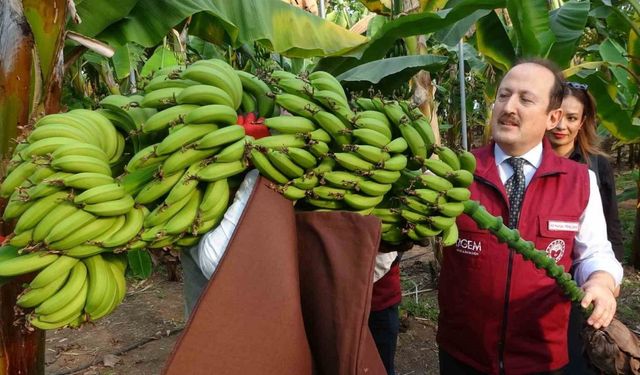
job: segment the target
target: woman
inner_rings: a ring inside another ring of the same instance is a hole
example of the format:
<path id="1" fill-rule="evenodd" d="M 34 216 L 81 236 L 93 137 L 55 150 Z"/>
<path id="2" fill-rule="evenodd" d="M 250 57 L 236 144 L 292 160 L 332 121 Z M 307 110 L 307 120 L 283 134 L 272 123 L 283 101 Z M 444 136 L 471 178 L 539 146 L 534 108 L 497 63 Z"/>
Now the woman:
<path id="1" fill-rule="evenodd" d="M 547 133 L 547 137 L 557 155 L 562 156 L 581 163 L 586 163 L 596 176 L 602 201 L 604 214 L 607 224 L 607 235 L 617 259 L 622 262 L 624 256 L 620 223 L 618 213 L 614 178 L 612 168 L 605 153 L 599 148 L 599 138 L 597 134 L 595 99 L 587 91 L 588 85 L 572 82 L 567 82 L 562 106 L 563 112 L 563 119 L 556 127 Z M 570 361 L 565 371 L 567 375 L 575 375 L 596 374 L 590 367 L 584 353 L 584 344 L 580 336 L 584 320 L 579 304 L 572 308 L 568 333 L 569 337 L 569 353 Z"/>

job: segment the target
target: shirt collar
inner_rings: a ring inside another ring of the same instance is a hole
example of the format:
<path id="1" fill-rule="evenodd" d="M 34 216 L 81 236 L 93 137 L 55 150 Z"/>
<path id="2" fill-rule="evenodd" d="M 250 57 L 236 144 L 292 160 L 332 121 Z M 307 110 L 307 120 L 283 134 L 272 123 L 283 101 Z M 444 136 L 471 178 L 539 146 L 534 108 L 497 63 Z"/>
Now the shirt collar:
<path id="1" fill-rule="evenodd" d="M 531 165 L 537 169 L 540 165 L 542 160 L 543 146 L 542 141 L 533 148 L 524 154 L 519 156 L 519 157 L 524 159 Z M 497 166 L 500 166 L 503 162 L 512 157 L 504 152 L 496 142 L 494 148 L 495 161 Z"/>

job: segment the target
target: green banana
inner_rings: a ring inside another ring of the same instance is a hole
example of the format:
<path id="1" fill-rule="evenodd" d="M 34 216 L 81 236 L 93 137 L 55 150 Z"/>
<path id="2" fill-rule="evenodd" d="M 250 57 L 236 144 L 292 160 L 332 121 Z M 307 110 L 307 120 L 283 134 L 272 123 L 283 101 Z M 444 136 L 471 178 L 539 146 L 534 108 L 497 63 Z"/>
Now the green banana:
<path id="1" fill-rule="evenodd" d="M 452 246 L 457 243 L 459 232 L 456 223 L 453 223 L 452 225 L 447 228 L 443 229 L 442 237 L 443 245 L 446 246 Z"/>
<path id="2" fill-rule="evenodd" d="M 363 181 L 364 178 L 349 172 L 343 171 L 330 171 L 322 174 L 322 179 L 327 182 L 331 185 L 337 187 L 347 189 L 353 189 L 357 187 L 359 183 Z"/>
<path id="3" fill-rule="evenodd" d="M 300 177 L 304 175 L 305 170 L 296 164 L 288 157 L 286 153 L 280 151 L 274 150 L 269 150 L 266 154 L 269 160 L 274 167 L 284 175 L 291 179 Z"/>
<path id="4" fill-rule="evenodd" d="M 422 185 L 438 192 L 444 192 L 454 187 L 453 184 L 446 179 L 433 174 L 424 174 L 418 176 L 418 179 Z"/>
<path id="5" fill-rule="evenodd" d="M 295 134 L 281 134 L 279 135 L 273 135 L 265 137 L 255 140 L 253 144 L 256 146 L 275 149 L 280 149 L 292 147 L 296 147 L 300 148 L 305 147 L 305 140 L 302 136 Z"/>
<path id="6" fill-rule="evenodd" d="M 285 109 L 289 112 L 296 115 L 305 117 L 311 119 L 314 114 L 322 110 L 318 105 L 311 101 L 296 95 L 287 93 L 284 93 L 276 95 L 275 102 L 280 106 Z"/>
<path id="7" fill-rule="evenodd" d="M 56 293 L 64 284 L 68 276 L 68 272 L 66 272 L 40 288 L 31 288 L 24 291 L 16 300 L 16 305 L 25 308 L 31 308 L 37 306 Z"/>
<path id="8" fill-rule="evenodd" d="M 307 133 L 316 129 L 315 123 L 307 118 L 300 116 L 280 116 L 276 117 L 268 118 L 264 120 L 264 124 L 270 129 L 283 134 L 288 134 Z"/>
<path id="9" fill-rule="evenodd" d="M 119 178 L 120 182 L 125 190 L 127 194 L 137 195 L 144 186 L 152 180 L 153 180 L 158 173 L 160 167 L 151 165 L 153 166 L 150 166 L 139 169 L 132 172 L 128 172 L 123 175 Z"/>
<path id="10" fill-rule="evenodd" d="M 254 138 L 250 136 L 246 136 L 241 139 L 223 148 L 215 155 L 211 159 L 218 163 L 226 163 L 238 161 L 244 161 L 246 155 L 251 143 L 253 142 Z"/>
<path id="11" fill-rule="evenodd" d="M 442 216 L 430 216 L 428 220 L 432 227 L 444 230 L 455 224 L 455 218 Z"/>
<path id="12" fill-rule="evenodd" d="M 387 184 L 392 184 L 396 182 L 401 176 L 400 172 L 395 170 L 375 169 L 368 172 L 364 175 L 369 177 L 373 180 L 380 183 Z"/>
<path id="13" fill-rule="evenodd" d="M 189 195 L 189 200 L 185 206 L 172 217 L 167 222 L 164 227 L 164 231 L 168 234 L 178 234 L 186 231 L 189 227 L 193 225 L 197 215 L 199 206 L 201 202 L 202 194 L 200 190 L 196 189 Z"/>
<path id="14" fill-rule="evenodd" d="M 227 92 L 232 99 L 234 104 L 232 107 L 235 111 L 240 106 L 243 89 L 242 81 L 235 70 L 224 61 L 216 59 L 199 60 L 186 69 L 182 74 L 182 78 L 190 79 L 196 81 L 206 84 L 216 86 Z"/>
<path id="15" fill-rule="evenodd" d="M 384 195 L 374 196 L 366 196 L 358 194 L 352 193 L 348 193 L 344 195 L 344 202 L 349 206 L 356 209 L 361 210 L 371 208 L 376 206 L 381 203 L 384 198 Z"/>
<path id="16" fill-rule="evenodd" d="M 392 139 L 383 134 L 371 129 L 363 128 L 352 129 L 352 136 L 356 138 L 360 143 L 377 147 L 382 148 L 386 146 Z"/>
<path id="17" fill-rule="evenodd" d="M 192 196 L 193 195 L 187 195 L 182 199 L 169 205 L 164 203 L 157 206 L 150 214 L 145 217 L 144 222 L 144 227 L 149 228 L 163 225 L 177 213 L 188 203 Z M 147 240 L 143 238 L 141 239 Z"/>
<path id="18" fill-rule="evenodd" d="M 185 173 L 181 176 L 180 180 L 175 183 L 169 192 L 169 193 L 165 199 L 165 203 L 171 204 L 181 199 L 185 196 L 193 192 L 197 188 L 198 182 L 195 174 L 204 167 L 197 163 L 190 166 Z"/>
<path id="19" fill-rule="evenodd" d="M 88 286 L 88 282 L 85 281 L 80 290 L 74 297 L 70 299 L 66 305 L 57 311 L 50 314 L 43 315 L 45 314 L 38 315 L 38 319 L 43 322 L 54 324 L 60 322 L 67 322 L 71 318 L 76 317 L 80 315 L 86 302 Z"/>
<path id="20" fill-rule="evenodd" d="M 310 173 L 302 176 L 298 178 L 291 180 L 292 185 L 300 189 L 305 190 L 309 190 L 318 185 L 319 183 L 319 179 L 314 173 Z"/>
<path id="21" fill-rule="evenodd" d="M 401 197 L 401 201 L 410 209 L 414 211 L 423 215 L 432 215 L 435 211 L 432 205 L 429 204 L 425 204 L 423 200 L 409 196 L 404 196 L 406 197 Z"/>
<path id="22" fill-rule="evenodd" d="M 331 187 L 327 186 L 315 186 L 311 191 L 314 198 L 318 198 L 324 200 L 342 200 L 347 193 L 348 190 L 344 189 Z"/>
<path id="23" fill-rule="evenodd" d="M 54 281 L 61 276 L 68 274 L 78 261 L 77 259 L 62 255 L 53 262 L 39 272 L 33 280 L 29 283 L 29 287 L 33 289 L 37 288 L 41 288 Z"/>
<path id="24" fill-rule="evenodd" d="M 219 151 L 219 148 L 211 148 L 200 150 L 193 148 L 185 148 L 172 153 L 163 163 L 161 169 L 162 173 L 171 174 L 181 171 L 193 164 L 201 161 L 215 154 Z"/>
<path id="25" fill-rule="evenodd" d="M 70 193 L 61 191 L 37 200 L 21 215 L 16 224 L 14 229 L 15 233 L 21 233 L 33 228 L 50 212 L 60 203 L 68 199 Z"/>
<path id="26" fill-rule="evenodd" d="M 60 255 L 55 254 L 51 254 L 45 251 L 39 251 L 30 253 L 9 259 L 0 262 L 0 276 L 9 277 L 21 275 L 39 270 L 54 262 Z"/>
<path id="27" fill-rule="evenodd" d="M 87 204 L 82 208 L 86 211 L 92 213 L 98 216 L 117 216 L 125 214 L 134 206 L 135 202 L 131 195 L 126 195 L 121 198 L 109 201 L 92 204 Z"/>
<path id="28" fill-rule="evenodd" d="M 337 163 L 348 170 L 353 171 L 368 171 L 374 168 L 374 164 L 362 159 L 360 156 L 354 154 L 348 153 L 334 153 L 333 156 Z"/>
<path id="29" fill-rule="evenodd" d="M 81 143 L 76 141 L 76 142 L 69 144 L 62 145 L 52 152 L 52 158 L 57 159 L 66 156 L 76 155 L 81 156 L 87 156 L 95 158 L 103 161 L 109 163 L 109 158 L 105 152 L 100 148 L 92 144 L 86 143 Z"/>
<path id="30" fill-rule="evenodd" d="M 407 221 L 414 224 L 426 223 L 428 219 L 428 216 L 414 211 L 409 209 L 401 209 L 400 211 L 400 215 Z"/>
<path id="31" fill-rule="evenodd" d="M 434 205 L 445 203 L 447 202 L 442 196 L 441 192 L 436 191 L 429 188 L 424 189 L 417 189 L 408 191 L 409 194 L 414 195 L 422 201 L 429 204 Z"/>
<path id="32" fill-rule="evenodd" d="M 175 99 L 178 104 L 192 104 L 203 105 L 218 104 L 227 106 L 233 108 L 234 104 L 233 100 L 226 91 L 215 86 L 197 84 L 184 88 Z"/>
<path id="33" fill-rule="evenodd" d="M 33 175 L 40 166 L 33 161 L 29 160 L 22 163 L 7 175 L 0 186 L 0 197 L 7 198 L 22 184 L 32 175 Z"/>
<path id="34" fill-rule="evenodd" d="M 122 185 L 118 183 L 113 183 L 95 187 L 87 190 L 78 195 L 74 199 L 74 203 L 79 204 L 95 204 L 118 199 L 122 198 L 127 194 Z"/>
<path id="35" fill-rule="evenodd" d="M 159 199 L 166 194 L 181 180 L 185 173 L 182 170 L 175 173 L 167 175 L 163 174 L 159 175 L 144 186 L 138 193 L 135 198 L 135 203 L 145 204 L 149 204 Z"/>
<path id="36" fill-rule="evenodd" d="M 314 92 L 314 88 L 308 82 L 296 76 L 291 78 L 286 78 L 278 80 L 277 87 L 286 93 L 290 94 L 306 99 L 311 99 Z"/>
<path id="37" fill-rule="evenodd" d="M 451 199 L 455 201 L 462 202 L 469 200 L 471 196 L 471 192 L 467 188 L 461 187 L 456 187 L 450 189 L 445 192 L 446 197 Z"/>
<path id="38" fill-rule="evenodd" d="M 401 216 L 396 209 L 384 208 L 375 208 L 371 214 L 377 217 L 384 223 L 399 223 L 403 220 Z"/>
<path id="39" fill-rule="evenodd" d="M 168 155 L 193 142 L 205 137 L 209 134 L 213 134 L 219 127 L 213 124 L 198 124 L 196 125 L 186 125 L 165 137 L 158 145 L 155 151 L 156 155 Z"/>
<path id="40" fill-rule="evenodd" d="M 379 183 L 369 180 L 363 180 L 358 183 L 357 188 L 363 193 L 370 196 L 380 196 L 385 194 L 390 191 L 392 184 L 383 184 Z"/>
<path id="41" fill-rule="evenodd" d="M 231 143 L 235 142 L 241 139 L 245 136 L 245 132 L 244 128 L 240 125 L 230 125 L 211 132 L 208 134 L 202 137 L 199 141 L 195 142 L 195 147 L 198 149 L 204 149 L 217 147 L 225 145 Z"/>
<path id="42" fill-rule="evenodd" d="M 196 105 L 188 104 L 183 104 L 167 108 L 152 115 L 142 124 L 142 131 L 145 133 L 157 132 L 168 128 L 173 125 L 185 122 L 185 117 L 193 111 L 201 107 Z"/>
<path id="43" fill-rule="evenodd" d="M 472 173 L 464 169 L 459 169 L 449 173 L 446 177 L 449 181 L 453 182 L 457 187 L 468 187 L 474 182 L 474 177 Z"/>
<path id="44" fill-rule="evenodd" d="M 333 92 L 339 95 L 343 98 L 346 103 L 347 97 L 342 86 L 338 80 L 334 76 L 327 72 L 321 71 L 315 71 L 309 74 L 308 78 L 314 87 L 320 90 L 328 90 Z"/>
<path id="45" fill-rule="evenodd" d="M 329 200 L 310 198 L 312 197 L 308 197 L 304 200 L 311 205 L 322 209 L 337 210 L 344 209 L 345 205 L 342 200 L 337 200 L 333 199 Z"/>
<path id="46" fill-rule="evenodd" d="M 377 132 L 382 134 L 386 137 L 390 139 L 392 138 L 392 133 L 391 129 L 388 125 L 381 121 L 377 119 L 373 118 L 359 117 L 354 120 L 353 124 L 355 128 L 364 129 L 369 129 Z"/>
<path id="47" fill-rule="evenodd" d="M 144 88 L 146 93 L 149 93 L 161 89 L 174 87 L 177 88 L 187 88 L 194 85 L 198 85 L 199 83 L 195 81 L 179 79 L 171 79 L 167 74 L 164 74 L 156 76 L 147 83 Z M 102 106 L 105 106 L 104 100 L 100 102 Z"/>
<path id="48" fill-rule="evenodd" d="M 85 311 L 90 314 L 94 312 L 102 303 L 110 288 L 112 276 L 110 269 L 102 256 L 98 254 L 84 259 L 82 260 L 87 268 L 88 274 L 88 287 L 86 299 Z"/>
<path id="49" fill-rule="evenodd" d="M 458 157 L 453 150 L 445 146 L 436 146 L 433 151 L 438 155 L 439 159 L 447 164 L 455 171 L 459 170 L 461 167 Z"/>
<path id="50" fill-rule="evenodd" d="M 135 237 L 143 227 L 145 215 L 145 210 L 142 208 L 137 208 L 135 207 L 126 213 L 125 223 L 119 231 L 109 238 L 102 241 L 102 246 L 109 248 L 113 248 L 124 245 Z"/>
<path id="51" fill-rule="evenodd" d="M 176 97 L 180 95 L 184 88 L 178 87 L 168 87 L 159 89 L 146 93 L 143 99 L 139 104 L 143 107 L 158 108 L 172 106 L 178 103 L 177 102 Z M 200 104 L 198 103 L 187 103 L 190 104 Z M 179 104 L 185 104 L 184 102 Z"/>
<path id="52" fill-rule="evenodd" d="M 238 160 L 236 161 L 223 163 L 221 162 L 215 162 L 208 165 L 199 170 L 195 175 L 198 180 L 207 181 L 214 181 L 227 178 L 241 173 L 246 170 L 247 166 L 243 160 Z"/>
<path id="53" fill-rule="evenodd" d="M 51 153 L 55 151 L 60 147 L 64 145 L 68 145 L 74 143 L 79 143 L 75 139 L 63 137 L 52 137 L 39 140 L 29 144 L 28 146 L 19 152 L 20 157 L 24 160 L 38 156 L 42 156 Z"/>
<path id="54" fill-rule="evenodd" d="M 402 154 L 397 154 L 381 163 L 381 168 L 392 171 L 399 171 L 404 169 L 407 165 L 408 160 L 406 156 Z"/>
<path id="55" fill-rule="evenodd" d="M 366 145 L 344 145 L 343 148 L 344 151 L 351 151 L 353 152 L 365 160 L 375 164 L 382 163 L 387 160 L 391 157 L 389 153 L 380 148 L 374 146 Z"/>
<path id="56" fill-rule="evenodd" d="M 421 161 L 427 158 L 427 149 L 426 145 L 424 141 L 420 135 L 417 130 L 408 123 L 398 125 L 398 127 L 402 136 L 407 142 L 410 150 L 413 157 Z"/>
<path id="57" fill-rule="evenodd" d="M 186 114 L 184 121 L 187 124 L 211 124 L 209 123 L 224 125 L 231 125 L 237 123 L 237 114 L 233 108 L 225 105 L 213 104 L 199 107 L 190 111 L 190 112 Z"/>
<path id="58" fill-rule="evenodd" d="M 12 246 L 23 248 L 33 244 L 34 243 L 33 236 L 33 229 L 18 233 L 14 233 L 7 238 L 6 243 Z"/>
<path id="59" fill-rule="evenodd" d="M 82 172 L 80 173 L 72 174 L 62 180 L 64 185 L 67 187 L 78 189 L 87 190 L 100 186 L 114 183 L 114 179 L 109 175 L 104 174 L 100 173 L 90 172 Z"/>
<path id="60" fill-rule="evenodd" d="M 102 160 L 93 157 L 78 155 L 68 155 L 70 156 L 65 156 L 55 159 L 51 163 L 52 167 L 58 170 L 71 173 L 77 173 L 88 172 L 104 174 L 104 175 L 111 176 L 111 169 L 108 163 Z"/>
<path id="61" fill-rule="evenodd" d="M 461 169 L 463 169 L 469 171 L 470 173 L 474 173 L 476 168 L 476 160 L 474 155 L 470 152 L 463 150 L 462 150 L 457 154 L 460 163 Z"/>
<path id="62" fill-rule="evenodd" d="M 259 117 L 267 117 L 273 115 L 275 104 L 274 100 L 271 96 L 271 90 L 267 84 L 252 74 L 241 70 L 237 70 L 236 73 L 241 82 L 244 92 L 249 92 L 256 99 L 258 114 Z"/>
<path id="63" fill-rule="evenodd" d="M 441 160 L 435 159 L 425 159 L 423 162 L 425 167 L 438 176 L 442 177 L 446 177 L 450 173 L 454 170 L 446 163 Z"/>
<path id="64" fill-rule="evenodd" d="M 305 149 L 292 147 L 290 148 L 284 149 L 284 151 L 291 160 L 301 167 L 305 169 L 313 168 L 317 165 L 317 161 L 313 154 Z"/>
<path id="65" fill-rule="evenodd" d="M 419 236 L 424 237 L 432 237 L 437 235 L 441 233 L 443 229 L 438 229 L 434 228 L 430 225 L 425 223 L 426 224 L 416 224 L 414 229 Z"/>
<path id="66" fill-rule="evenodd" d="M 307 191 L 296 187 L 293 185 L 283 185 L 279 190 L 280 193 L 286 198 L 294 201 L 302 199 L 306 197 L 307 193 Z"/>
<path id="67" fill-rule="evenodd" d="M 45 300 L 36 307 L 35 313 L 39 315 L 45 315 L 53 313 L 59 310 L 68 304 L 70 300 L 80 292 L 87 278 L 87 269 L 83 262 L 76 262 L 73 266 L 65 283 L 57 292 Z"/>
<path id="68" fill-rule="evenodd" d="M 107 218 L 99 218 L 73 232 L 68 236 L 58 241 L 51 243 L 47 246 L 51 249 L 61 251 L 61 250 L 70 249 L 96 238 L 111 228 L 117 220 L 117 217 L 109 217 Z"/>
<path id="69" fill-rule="evenodd" d="M 81 209 L 80 209 L 66 217 L 60 217 L 56 224 L 49 232 L 43 241 L 48 244 L 58 241 L 66 237 L 75 231 L 78 230 L 88 224 L 97 219 L 94 215 Z"/>
<path id="70" fill-rule="evenodd" d="M 327 143 L 323 142 L 316 142 L 309 147 L 310 152 L 315 156 L 319 158 L 326 158 L 327 155 L 330 151 L 329 145 Z"/>

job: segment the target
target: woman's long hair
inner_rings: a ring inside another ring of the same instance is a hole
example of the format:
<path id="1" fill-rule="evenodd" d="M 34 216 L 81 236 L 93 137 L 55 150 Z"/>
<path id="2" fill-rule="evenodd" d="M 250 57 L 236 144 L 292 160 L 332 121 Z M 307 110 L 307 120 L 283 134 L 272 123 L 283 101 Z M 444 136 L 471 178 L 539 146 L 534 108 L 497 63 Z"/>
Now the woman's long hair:
<path id="1" fill-rule="evenodd" d="M 575 140 L 576 146 L 580 151 L 586 162 L 590 164 L 589 156 L 594 155 L 599 155 L 608 156 L 600 147 L 601 139 L 597 133 L 596 108 L 595 100 L 591 94 L 586 89 L 573 87 L 570 83 L 565 87 L 564 97 L 574 96 L 583 106 L 583 124 L 579 131 Z"/>

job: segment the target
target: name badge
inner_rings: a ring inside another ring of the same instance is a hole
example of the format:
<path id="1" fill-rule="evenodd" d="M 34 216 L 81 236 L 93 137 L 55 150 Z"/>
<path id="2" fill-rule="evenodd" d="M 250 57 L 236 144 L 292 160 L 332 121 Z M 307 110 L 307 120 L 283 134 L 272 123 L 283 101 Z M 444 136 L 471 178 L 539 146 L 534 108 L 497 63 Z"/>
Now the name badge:
<path id="1" fill-rule="evenodd" d="M 579 229 L 579 222 L 559 221 L 549 220 L 548 225 L 548 230 L 557 231 L 572 231 L 577 232 Z"/>

